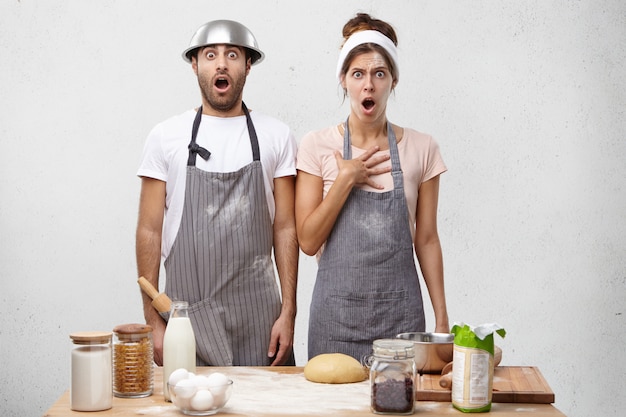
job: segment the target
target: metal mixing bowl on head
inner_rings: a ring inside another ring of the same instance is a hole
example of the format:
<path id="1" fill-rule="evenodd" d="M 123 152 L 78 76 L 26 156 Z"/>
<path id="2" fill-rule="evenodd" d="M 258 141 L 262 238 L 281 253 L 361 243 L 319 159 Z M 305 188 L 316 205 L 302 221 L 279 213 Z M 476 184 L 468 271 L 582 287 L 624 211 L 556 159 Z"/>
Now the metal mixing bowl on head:
<path id="1" fill-rule="evenodd" d="M 396 337 L 400 339 L 410 340 L 414 342 L 415 361 L 417 370 L 420 374 L 425 373 L 440 373 L 445 365 L 453 360 L 453 349 L 454 335 L 447 333 L 409 332 L 398 334 Z"/>
<path id="2" fill-rule="evenodd" d="M 259 48 L 256 39 L 250 30 L 245 26 L 239 22 L 228 20 L 216 20 L 204 24 L 196 31 L 191 40 L 188 48 L 183 51 L 182 56 L 185 61 L 190 62 L 193 51 L 204 46 L 222 44 L 233 45 L 246 48 L 250 54 L 252 65 L 259 63 L 263 60 L 265 55 Z"/>

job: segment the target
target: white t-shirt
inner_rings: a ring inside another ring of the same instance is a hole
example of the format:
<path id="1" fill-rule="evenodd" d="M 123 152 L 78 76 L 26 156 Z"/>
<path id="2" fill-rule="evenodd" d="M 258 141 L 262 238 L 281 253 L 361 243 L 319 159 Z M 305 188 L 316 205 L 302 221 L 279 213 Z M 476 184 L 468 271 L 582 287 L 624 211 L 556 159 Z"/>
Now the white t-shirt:
<path id="1" fill-rule="evenodd" d="M 196 114 L 196 110 L 190 110 L 157 124 L 148 135 L 137 176 L 157 179 L 166 182 L 166 201 L 162 240 L 162 258 L 167 258 L 176 237 L 182 217 L 186 182 L 186 166 L 189 153 L 188 146 L 191 139 L 192 124 Z M 196 167 L 209 172 L 234 172 L 252 162 L 252 151 L 245 116 L 223 118 L 203 115 L 196 141 L 198 145 L 210 151 L 211 155 L 207 162 L 197 154 L 196 159 Z M 273 179 L 296 174 L 295 161 L 297 145 L 295 139 L 288 126 L 279 120 L 252 110 L 250 113 L 258 138 L 267 202 L 272 222 L 275 214 L 275 205 L 273 193 Z"/>

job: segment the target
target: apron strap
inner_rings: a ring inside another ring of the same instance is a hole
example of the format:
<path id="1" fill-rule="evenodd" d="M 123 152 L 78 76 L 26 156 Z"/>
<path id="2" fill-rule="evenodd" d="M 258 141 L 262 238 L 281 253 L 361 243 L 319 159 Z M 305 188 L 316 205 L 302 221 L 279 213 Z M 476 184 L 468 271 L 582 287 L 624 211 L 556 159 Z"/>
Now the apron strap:
<path id="1" fill-rule="evenodd" d="M 202 104 L 198 109 L 193 124 L 192 129 L 191 140 L 188 146 L 189 152 L 187 166 L 195 166 L 196 160 L 196 154 L 199 154 L 205 161 L 209 159 L 211 152 L 197 144 L 196 141 L 197 135 L 202 117 Z M 242 102 L 242 109 L 246 117 L 247 126 L 252 149 L 253 159 L 255 161 L 260 161 L 260 153 L 257 134 L 248 110 L 244 102 Z"/>
<path id="2" fill-rule="evenodd" d="M 197 145 L 196 140 L 197 135 L 202 117 L 202 104 L 198 109 L 194 120 L 192 130 L 191 141 L 188 146 L 189 152 L 187 166 L 195 166 L 196 158 L 196 154 L 200 154 L 200 155 L 205 161 L 209 159 L 211 153 L 206 149 Z"/>
<path id="3" fill-rule="evenodd" d="M 389 122 L 387 122 L 387 134 L 391 160 L 392 170 L 391 172 L 395 190 L 402 190 L 404 186 L 403 183 L 403 178 L 400 163 L 399 153 L 395 134 Z M 349 117 L 345 121 L 344 138 L 344 160 L 352 159 L 351 144 L 349 129 Z"/>
<path id="4" fill-rule="evenodd" d="M 242 108 L 246 117 L 247 125 L 252 149 L 253 157 L 253 161 L 260 161 L 260 153 L 257 134 L 254 126 L 249 112 L 244 102 L 242 102 Z"/>

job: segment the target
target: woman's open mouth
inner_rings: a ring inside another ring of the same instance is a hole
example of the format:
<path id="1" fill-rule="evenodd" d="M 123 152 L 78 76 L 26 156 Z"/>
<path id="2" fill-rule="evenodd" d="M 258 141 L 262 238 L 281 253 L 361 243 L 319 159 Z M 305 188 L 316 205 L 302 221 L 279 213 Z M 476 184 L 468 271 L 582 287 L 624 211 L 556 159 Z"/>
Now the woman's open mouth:
<path id="1" fill-rule="evenodd" d="M 370 110 L 375 106 L 375 104 L 374 100 L 370 98 L 367 98 L 362 101 L 362 106 L 364 109 L 369 111 Z"/>

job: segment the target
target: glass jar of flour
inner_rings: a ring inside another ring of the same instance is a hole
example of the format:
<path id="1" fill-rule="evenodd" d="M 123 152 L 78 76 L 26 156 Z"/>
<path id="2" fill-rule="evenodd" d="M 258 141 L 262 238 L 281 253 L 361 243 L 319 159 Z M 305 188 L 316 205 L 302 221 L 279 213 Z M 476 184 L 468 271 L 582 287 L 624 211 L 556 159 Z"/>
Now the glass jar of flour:
<path id="1" fill-rule="evenodd" d="M 77 332 L 69 335 L 72 341 L 71 350 L 71 373 L 70 396 L 70 409 L 77 411 L 98 411 L 110 409 L 112 405 L 112 353 L 111 346 L 112 332 Z"/>

